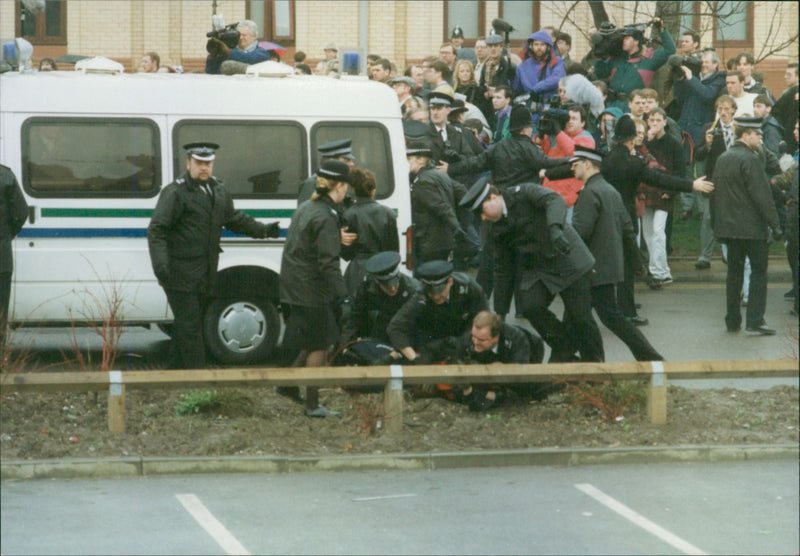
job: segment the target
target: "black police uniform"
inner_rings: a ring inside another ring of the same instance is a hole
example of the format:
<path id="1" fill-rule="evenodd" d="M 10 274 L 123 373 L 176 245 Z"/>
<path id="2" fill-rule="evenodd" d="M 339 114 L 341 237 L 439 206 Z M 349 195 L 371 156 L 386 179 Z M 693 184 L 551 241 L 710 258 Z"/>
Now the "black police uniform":
<path id="1" fill-rule="evenodd" d="M 148 243 L 153 270 L 165 292 L 174 315 L 173 330 L 172 364 L 184 368 L 202 368 L 205 364 L 205 352 L 202 335 L 202 315 L 209 298 L 216 295 L 216 279 L 222 228 L 255 238 L 278 237 L 281 232 L 278 223 L 266 225 L 235 209 L 232 198 L 227 188 L 214 176 L 207 183 L 207 192 L 186 173 L 162 189 L 147 231 Z M 215 147 L 201 146 L 192 148 L 189 152 L 198 152 L 203 156 L 213 156 Z"/>
<path id="2" fill-rule="evenodd" d="M 346 210 L 343 216 L 343 225 L 347 226 L 349 232 L 356 233 L 358 237 L 350 246 L 342 246 L 341 256 L 349 262 L 344 277 L 349 294 L 354 298 L 366 272 L 365 267 L 367 259 L 376 254 L 386 251 L 399 251 L 399 235 L 395 213 L 388 207 L 379 203 L 370 197 L 356 197 L 356 202 Z"/>
<path id="3" fill-rule="evenodd" d="M 14 174 L 8 167 L 0 165 L 0 350 L 4 344 L 7 325 L 10 297 L 10 291 L 13 269 L 12 240 L 19 233 L 25 222 L 28 215 L 28 207 Z"/>
<path id="4" fill-rule="evenodd" d="M 412 215 L 415 268 L 426 261 L 439 260 L 450 260 L 457 237 L 464 236 L 456 214 L 456 191 L 458 187 L 448 176 L 437 170 L 432 164 L 411 175 L 410 193 Z"/>
<path id="5" fill-rule="evenodd" d="M 352 156 L 352 141 L 349 139 L 343 139 L 328 142 L 318 146 L 317 150 L 321 157 L 320 163 L 328 159 L 336 159 L 340 157 L 348 158 Z M 314 173 L 302 182 L 298 188 L 298 206 L 307 200 L 309 200 L 316 189 L 316 181 L 318 174 Z M 345 204 L 349 206 L 349 202 Z"/>
<path id="6" fill-rule="evenodd" d="M 424 291 L 417 292 L 404 304 L 390 322 L 388 328 L 388 334 L 392 344 L 398 351 L 410 346 L 419 352 L 432 341 L 450 336 L 458 336 L 471 329 L 472 321 L 477 313 L 487 309 L 488 305 L 480 286 L 465 274 L 458 272 L 452 272 L 452 265 L 443 261 L 432 261 L 418 268 L 418 276 L 423 283 L 427 280 L 441 280 L 451 276 L 453 280 L 448 299 L 442 304 L 434 304 Z"/>
<path id="7" fill-rule="evenodd" d="M 572 226 L 566 222 L 566 203 L 558 193 L 537 184 L 522 184 L 508 189 L 501 194 L 508 212 L 492 226 L 495 251 L 494 294 L 495 311 L 503 316 L 508 312 L 512 293 L 514 293 L 518 312 L 524 315 L 553 350 L 550 361 L 571 360 L 575 350 L 580 351 L 582 361 L 602 361 L 604 357 L 602 339 L 591 312 L 591 273 L 595 260 Z M 567 328 L 548 308 L 555 294 L 561 295 L 571 325 Z M 550 240 L 551 226 L 559 226 L 569 250 L 564 254 L 556 250 Z M 481 195 L 487 195 L 473 188 L 461 203 L 472 205 Z M 518 275 L 515 293 L 511 291 L 515 271 Z"/>
<path id="8" fill-rule="evenodd" d="M 591 289 L 592 305 L 605 326 L 621 339 L 629 348 L 636 359 L 642 361 L 662 360 L 663 358 L 647 340 L 640 330 L 629 320 L 624 315 L 617 304 L 616 285 L 624 278 L 624 254 L 626 250 L 634 257 L 638 256 L 636 237 L 631 220 L 618 193 L 599 173 L 587 180 L 584 187 L 580 192 L 574 209 L 572 225 L 584 241 L 595 258 L 595 263 Z"/>

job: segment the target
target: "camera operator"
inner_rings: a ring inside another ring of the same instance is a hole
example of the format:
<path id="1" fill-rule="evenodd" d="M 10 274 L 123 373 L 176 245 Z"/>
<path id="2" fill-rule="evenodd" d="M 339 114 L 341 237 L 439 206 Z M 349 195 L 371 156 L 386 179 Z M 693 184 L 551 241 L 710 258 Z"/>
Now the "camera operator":
<path id="1" fill-rule="evenodd" d="M 539 30 L 529 36 L 526 49 L 524 62 L 517 66 L 512 88 L 514 96 L 523 95 L 529 92 L 531 99 L 547 104 L 558 95 L 558 83 L 561 78 L 566 77 L 566 73 L 563 61 L 554 53 L 553 42 L 550 34 L 543 30 Z M 536 108 L 531 105 L 532 112 L 537 112 Z"/>
<path id="2" fill-rule="evenodd" d="M 599 58 L 594 64 L 594 73 L 597 78 L 610 78 L 609 85 L 609 102 L 606 106 L 616 106 L 624 112 L 628 111 L 627 102 L 629 93 L 634 90 L 649 87 L 655 71 L 663 65 L 676 50 L 675 44 L 669 32 L 664 26 L 660 18 L 654 18 L 651 23 L 654 29 L 659 29 L 662 47 L 655 50 L 651 47 L 644 47 L 644 33 L 641 26 L 628 26 L 621 31 L 622 39 L 621 51 L 610 53 L 610 56 L 604 59 Z"/>
<path id="3" fill-rule="evenodd" d="M 211 37 L 206 46 L 209 55 L 206 60 L 205 72 L 209 74 L 219 74 L 223 73 L 223 63 L 227 61 L 239 62 L 240 64 L 249 65 L 266 61 L 270 59 L 270 55 L 268 51 L 258 46 L 258 28 L 255 22 L 248 20 L 244 20 L 237 25 L 235 30 L 238 34 L 238 42 L 235 48 L 215 35 Z M 236 68 L 236 71 L 225 71 L 224 73 L 243 73 L 242 68 Z"/>

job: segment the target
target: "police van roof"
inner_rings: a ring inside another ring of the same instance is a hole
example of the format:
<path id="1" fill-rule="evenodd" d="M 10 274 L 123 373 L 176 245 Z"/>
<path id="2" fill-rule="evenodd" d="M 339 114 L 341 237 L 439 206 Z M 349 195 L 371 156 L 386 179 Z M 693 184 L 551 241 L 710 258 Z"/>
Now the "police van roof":
<path id="1" fill-rule="evenodd" d="M 0 108 L 1 112 L 74 116 L 87 115 L 217 115 L 224 117 L 255 117 L 272 118 L 301 117 L 348 118 L 401 117 L 395 92 L 384 84 L 366 80 L 335 79 L 321 76 L 295 76 L 287 78 L 268 78 L 244 75 L 168 74 L 144 73 L 113 75 L 63 71 L 26 74 L 10 72 L 0 75 Z"/>

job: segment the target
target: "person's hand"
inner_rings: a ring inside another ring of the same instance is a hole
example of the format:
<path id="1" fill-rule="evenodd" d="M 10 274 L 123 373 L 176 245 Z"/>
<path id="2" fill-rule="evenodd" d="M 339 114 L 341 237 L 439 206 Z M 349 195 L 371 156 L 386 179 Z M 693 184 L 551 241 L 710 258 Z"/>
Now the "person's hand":
<path id="1" fill-rule="evenodd" d="M 551 245 L 556 252 L 562 255 L 568 254 L 570 250 L 570 244 L 566 237 L 564 236 L 562 226 L 555 224 L 549 227 L 549 237 Z"/>
<path id="2" fill-rule="evenodd" d="M 706 176 L 701 176 L 693 181 L 692 190 L 704 193 L 709 193 L 713 192 L 714 188 L 713 183 L 706 180 Z"/>
<path id="3" fill-rule="evenodd" d="M 685 76 L 686 80 L 690 80 L 693 76 L 691 69 L 684 65 L 680 66 Z"/>
<path id="4" fill-rule="evenodd" d="M 541 180 L 544 180 L 546 176 L 546 171 L 543 167 L 539 172 L 539 176 Z"/>
<path id="5" fill-rule="evenodd" d="M 661 18 L 657 17 L 654 17 L 652 21 L 653 26 L 659 30 L 659 31 L 663 29 L 663 22 Z"/>
<path id="6" fill-rule="evenodd" d="M 356 233 L 352 233 L 347 231 L 350 227 L 344 227 L 340 229 L 341 235 L 341 244 L 345 246 L 349 246 L 354 243 L 358 236 Z"/>
<path id="7" fill-rule="evenodd" d="M 276 238 L 280 237 L 281 230 L 280 223 L 276 221 L 276 222 L 269 224 L 266 228 L 263 237 L 268 238 Z"/>
<path id="8" fill-rule="evenodd" d="M 446 174 L 448 170 L 449 166 L 448 162 L 440 161 L 438 165 L 436 167 L 437 170 L 442 172 Z"/>
<path id="9" fill-rule="evenodd" d="M 709 130 L 710 131 L 706 131 L 705 138 L 707 146 L 711 146 L 713 142 L 714 135 L 713 132 Z"/>

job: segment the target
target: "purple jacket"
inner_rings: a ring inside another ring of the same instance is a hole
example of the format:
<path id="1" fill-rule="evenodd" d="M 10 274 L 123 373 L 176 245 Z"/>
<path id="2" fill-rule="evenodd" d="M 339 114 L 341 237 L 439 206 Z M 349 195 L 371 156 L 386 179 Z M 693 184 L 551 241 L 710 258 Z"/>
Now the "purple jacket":
<path id="1" fill-rule="evenodd" d="M 529 36 L 528 41 L 536 40 L 548 44 L 550 48 L 542 61 L 535 61 L 532 56 L 528 58 L 516 68 L 516 74 L 511 88 L 515 95 L 533 92 L 544 98 L 551 98 L 557 94 L 559 80 L 567 75 L 563 61 L 554 51 L 554 47 L 549 33 L 540 30 Z"/>

